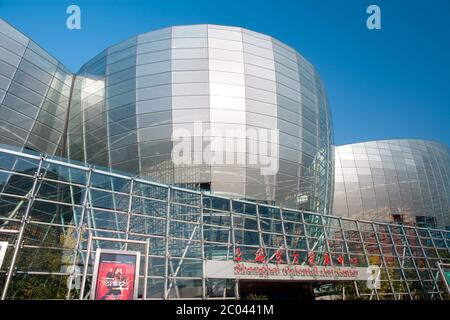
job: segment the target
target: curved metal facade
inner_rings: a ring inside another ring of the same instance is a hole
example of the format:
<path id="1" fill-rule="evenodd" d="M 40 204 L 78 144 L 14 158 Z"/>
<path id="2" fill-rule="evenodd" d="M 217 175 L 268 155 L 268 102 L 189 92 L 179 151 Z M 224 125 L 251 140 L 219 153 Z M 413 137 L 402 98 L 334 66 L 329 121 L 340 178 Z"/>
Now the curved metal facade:
<path id="1" fill-rule="evenodd" d="M 0 19 L 0 143 L 39 151 L 52 155 L 60 152 L 64 133 L 72 81 L 72 74 L 55 59 L 43 50 L 35 43 L 9 25 L 4 20 Z"/>
<path id="2" fill-rule="evenodd" d="M 167 28 L 139 35 L 107 49 L 83 66 L 76 77 L 69 121 L 69 157 L 155 178 L 159 181 L 190 186 L 208 186 L 213 193 L 241 198 L 266 201 L 321 212 L 328 212 L 331 203 L 333 170 L 331 155 L 332 151 L 332 125 L 324 87 L 313 66 L 295 51 L 271 37 L 240 28 L 211 25 L 194 25 Z M 252 156 L 260 156 L 261 150 L 252 148 L 251 143 L 258 145 L 267 141 L 277 150 L 275 156 L 279 170 L 273 175 L 261 175 L 262 164 L 250 162 Z M 184 137 L 190 136 L 192 147 L 188 155 L 190 159 L 203 159 L 193 164 L 174 164 L 172 158 L 175 142 L 173 134 L 180 131 Z M 228 136 L 229 132 L 247 132 L 261 129 L 278 130 L 277 141 L 269 140 L 263 136 L 239 136 L 234 148 L 213 141 L 218 138 Z M 217 152 L 236 160 L 229 163 L 210 163 Z"/>
<path id="3" fill-rule="evenodd" d="M 395 221 L 407 223 L 415 223 L 421 226 L 429 226 L 450 227 L 450 152 L 448 147 L 433 141 L 411 140 L 386 140 L 369 142 L 340 146 L 335 148 L 335 187 L 333 213 L 339 215 L 378 221 Z"/>

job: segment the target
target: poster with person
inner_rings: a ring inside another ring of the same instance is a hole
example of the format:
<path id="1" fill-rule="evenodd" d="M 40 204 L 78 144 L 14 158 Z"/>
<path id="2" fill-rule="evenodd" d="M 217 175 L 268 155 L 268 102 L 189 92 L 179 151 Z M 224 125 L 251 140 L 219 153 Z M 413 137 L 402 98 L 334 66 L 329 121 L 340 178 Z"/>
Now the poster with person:
<path id="1" fill-rule="evenodd" d="M 132 251 L 118 251 L 98 249 L 96 255 L 96 262 L 94 268 L 94 276 L 93 281 L 94 285 L 91 296 L 94 300 L 133 300 L 137 298 L 137 291 L 139 271 L 139 263 L 140 253 Z"/>

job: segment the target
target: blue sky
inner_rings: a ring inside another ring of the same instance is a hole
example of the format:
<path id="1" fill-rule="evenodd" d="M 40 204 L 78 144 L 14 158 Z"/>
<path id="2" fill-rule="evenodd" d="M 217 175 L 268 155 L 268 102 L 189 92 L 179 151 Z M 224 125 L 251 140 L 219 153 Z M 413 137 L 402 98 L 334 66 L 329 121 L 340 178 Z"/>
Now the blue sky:
<path id="1" fill-rule="evenodd" d="M 404 138 L 432 139 L 450 145 L 449 121 L 450 111 L 450 1 L 446 0 L 290 0 L 240 0 L 162 0 L 94 1 L 70 0 L 0 0 L 0 16 L 29 36 L 73 71 L 77 71 L 82 64 L 105 48 L 136 34 L 171 25 L 209 23 L 240 26 L 270 35 L 295 48 L 316 66 L 325 83 L 333 115 L 336 145 L 377 139 Z M 380 5 L 382 16 L 382 30 L 371 31 L 366 28 L 366 8 L 371 4 Z M 67 18 L 66 9 L 71 3 L 81 7 L 82 30 L 67 30 L 65 23 Z"/>

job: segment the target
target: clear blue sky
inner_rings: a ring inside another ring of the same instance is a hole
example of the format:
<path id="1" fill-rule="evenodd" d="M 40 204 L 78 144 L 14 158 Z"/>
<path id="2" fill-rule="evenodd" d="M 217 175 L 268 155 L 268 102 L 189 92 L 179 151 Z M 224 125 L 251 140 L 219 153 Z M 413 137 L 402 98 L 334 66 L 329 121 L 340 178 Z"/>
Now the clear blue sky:
<path id="1" fill-rule="evenodd" d="M 69 1 L 63 0 L 0 0 L 0 16 L 29 36 L 73 71 L 77 71 L 82 64 L 105 48 L 136 34 L 171 25 L 209 23 L 240 26 L 271 35 L 295 48 L 316 66 L 325 83 L 333 115 L 336 145 L 376 139 L 403 138 L 433 139 L 450 145 L 449 123 L 450 113 L 450 2 L 446 0 L 277 0 L 238 1 L 234 0 L 145 0 L 114 1 L 74 0 Z M 380 5 L 382 12 L 382 31 L 369 31 L 366 27 L 366 7 L 371 4 Z M 82 29 L 69 31 L 65 26 L 66 9 L 69 4 L 80 5 L 82 16 Z"/>

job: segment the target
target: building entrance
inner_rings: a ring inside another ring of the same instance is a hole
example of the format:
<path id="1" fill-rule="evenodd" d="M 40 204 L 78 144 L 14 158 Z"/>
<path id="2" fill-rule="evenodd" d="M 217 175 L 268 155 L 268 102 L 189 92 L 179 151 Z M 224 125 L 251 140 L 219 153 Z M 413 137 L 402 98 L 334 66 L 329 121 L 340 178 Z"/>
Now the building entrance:
<path id="1" fill-rule="evenodd" d="M 239 290 L 241 299 L 246 300 L 260 299 L 279 300 L 305 300 L 310 301 L 315 300 L 314 288 L 312 283 L 308 282 L 277 281 L 266 281 L 244 280 L 239 281 Z"/>

